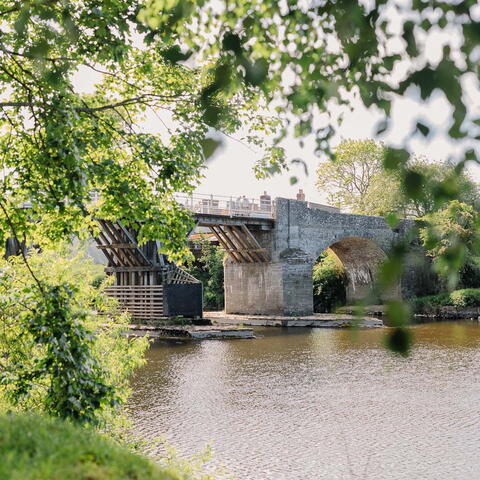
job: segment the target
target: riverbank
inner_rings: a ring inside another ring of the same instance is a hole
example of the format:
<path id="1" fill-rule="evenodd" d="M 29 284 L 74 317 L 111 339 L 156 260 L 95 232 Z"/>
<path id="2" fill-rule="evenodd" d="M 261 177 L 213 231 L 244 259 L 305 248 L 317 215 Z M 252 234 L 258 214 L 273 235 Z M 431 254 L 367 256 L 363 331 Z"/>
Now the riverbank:
<path id="1" fill-rule="evenodd" d="M 480 307 L 466 307 L 444 306 L 427 309 L 424 309 L 420 312 L 414 314 L 414 318 L 422 319 L 423 318 L 429 319 L 448 320 L 456 319 L 461 320 L 480 320 Z"/>
<path id="2" fill-rule="evenodd" d="M 73 423 L 42 415 L 24 414 L 17 413 L 0 416 L 0 477 L 4 480 L 50 480 L 54 479 L 77 480 L 137 479 L 142 480 L 169 480 L 186 477 L 187 463 L 184 472 L 182 466 L 163 465 L 153 462 L 151 458 L 133 452 L 92 428 L 84 428 Z"/>
<path id="3" fill-rule="evenodd" d="M 480 289 L 474 288 L 468 289 L 461 289 L 450 292 L 444 292 L 434 295 L 412 299 L 411 304 L 413 310 L 417 318 L 448 319 L 473 319 L 477 320 L 480 316 Z"/>
<path id="4" fill-rule="evenodd" d="M 425 303 L 420 303 L 420 299 L 413 299 L 412 304 L 415 312 L 413 316 L 414 319 L 449 320 L 455 319 L 462 320 L 476 320 L 480 319 L 480 306 L 472 306 L 468 307 L 464 306 L 446 305 L 437 305 Z M 372 305 L 364 307 L 363 315 L 370 317 L 381 317 L 385 315 L 385 310 L 384 305 Z M 353 315 L 358 307 L 352 306 L 346 306 L 338 308 L 337 313 Z"/>
<path id="5" fill-rule="evenodd" d="M 268 315 L 251 315 L 229 314 L 221 311 L 219 312 L 205 312 L 205 318 L 210 319 L 214 325 L 239 325 L 257 327 L 300 327 L 323 328 L 346 328 L 354 326 L 362 328 L 378 328 L 384 326 L 383 321 L 379 318 L 363 316 L 359 317 L 354 315 L 339 313 L 317 314 L 299 317 Z"/>

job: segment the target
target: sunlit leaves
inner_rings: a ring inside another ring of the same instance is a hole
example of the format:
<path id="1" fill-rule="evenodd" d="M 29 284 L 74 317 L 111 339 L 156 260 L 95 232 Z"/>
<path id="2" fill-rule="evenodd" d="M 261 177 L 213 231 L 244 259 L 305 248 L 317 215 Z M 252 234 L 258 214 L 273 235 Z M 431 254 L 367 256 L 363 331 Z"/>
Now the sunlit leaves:
<path id="1" fill-rule="evenodd" d="M 2 368 L 0 372 L 1 401 L 13 409 L 43 411 L 51 415 L 82 423 L 100 424 L 104 415 L 118 414 L 118 406 L 126 400 L 128 389 L 128 378 L 133 369 L 141 363 L 141 354 L 148 344 L 144 341 L 128 339 L 123 335 L 127 317 L 117 317 L 115 326 L 111 320 L 116 314 L 116 304 L 105 295 L 99 286 L 104 278 L 102 267 L 96 266 L 82 255 L 73 255 L 68 247 L 61 251 L 30 252 L 29 265 L 37 273 L 38 285 L 21 259 L 13 257 L 1 262 L 0 295 L 0 356 L 2 360 Z M 103 327 L 99 329 L 97 312 L 103 312 Z"/>
<path id="2" fill-rule="evenodd" d="M 281 147 L 275 146 L 267 149 L 266 153 L 257 163 L 254 170 L 257 178 L 267 178 L 275 174 L 279 173 L 286 168 L 285 157 L 285 150 Z M 292 183 L 296 183 L 295 181 Z"/>
<path id="3" fill-rule="evenodd" d="M 429 255 L 434 258 L 434 264 L 437 272 L 447 280 L 450 287 L 454 288 L 458 280 L 459 273 L 469 256 L 478 255 L 478 246 L 480 219 L 475 208 L 469 205 L 454 200 L 444 209 L 427 215 L 422 219 L 423 225 L 420 231 L 420 236 Z"/>

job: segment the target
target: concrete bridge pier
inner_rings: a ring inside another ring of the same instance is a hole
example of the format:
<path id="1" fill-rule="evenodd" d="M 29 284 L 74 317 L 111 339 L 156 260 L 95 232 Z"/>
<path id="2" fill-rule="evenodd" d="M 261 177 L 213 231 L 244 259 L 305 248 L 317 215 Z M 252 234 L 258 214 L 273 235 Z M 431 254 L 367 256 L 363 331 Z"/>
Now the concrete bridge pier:
<path id="1" fill-rule="evenodd" d="M 299 261 L 295 259 L 283 259 L 283 261 L 275 261 L 268 263 L 235 263 L 228 261 L 224 265 L 225 279 L 225 313 L 293 315 L 311 315 L 313 311 L 313 298 L 312 267 L 311 262 Z"/>

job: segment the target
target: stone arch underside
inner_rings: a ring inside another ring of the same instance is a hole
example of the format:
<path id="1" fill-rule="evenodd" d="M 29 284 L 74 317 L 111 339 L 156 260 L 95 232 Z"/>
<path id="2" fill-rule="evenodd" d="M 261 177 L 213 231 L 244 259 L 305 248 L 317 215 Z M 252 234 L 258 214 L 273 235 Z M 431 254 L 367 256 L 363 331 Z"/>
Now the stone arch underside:
<path id="1" fill-rule="evenodd" d="M 341 262 L 345 269 L 348 281 L 347 292 L 346 290 L 347 304 L 367 297 L 375 283 L 379 267 L 387 258 L 386 253 L 373 241 L 363 237 L 352 236 L 344 238 L 331 244 L 329 248 Z M 383 293 L 381 299 L 395 298 L 400 296 L 400 284 Z"/>

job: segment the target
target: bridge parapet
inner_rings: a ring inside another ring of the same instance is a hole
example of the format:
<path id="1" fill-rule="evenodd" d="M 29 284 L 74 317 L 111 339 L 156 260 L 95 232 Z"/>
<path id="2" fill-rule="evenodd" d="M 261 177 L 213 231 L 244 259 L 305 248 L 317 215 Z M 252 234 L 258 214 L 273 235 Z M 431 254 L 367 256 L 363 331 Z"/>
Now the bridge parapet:
<path id="1" fill-rule="evenodd" d="M 189 210 L 193 211 L 194 213 L 229 217 L 245 217 L 273 219 L 275 210 L 275 200 L 271 200 L 270 196 L 265 196 L 258 198 L 248 198 L 244 196 L 235 198 L 226 196 L 198 194 L 187 195 L 183 194 L 176 194 L 175 197 L 179 203 Z"/>

